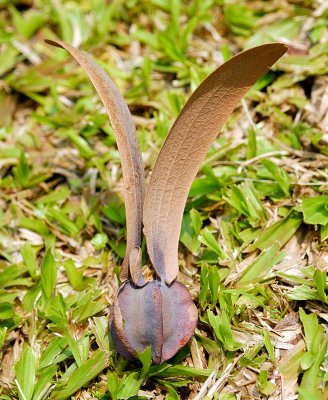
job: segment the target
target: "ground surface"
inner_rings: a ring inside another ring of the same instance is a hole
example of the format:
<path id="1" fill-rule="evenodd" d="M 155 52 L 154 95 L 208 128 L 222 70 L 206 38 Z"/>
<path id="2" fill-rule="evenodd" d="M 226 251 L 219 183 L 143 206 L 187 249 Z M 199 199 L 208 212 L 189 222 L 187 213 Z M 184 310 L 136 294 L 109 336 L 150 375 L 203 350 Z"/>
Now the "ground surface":
<path id="1" fill-rule="evenodd" d="M 130 398 L 185 399 L 217 398 L 222 399 L 292 399 L 315 400 L 328 398 L 327 322 L 328 316 L 326 289 L 328 218 L 328 6 L 326 1 L 244 1 L 204 0 L 200 1 L 158 0 L 12 1 L 0 0 L 0 241 L 0 399 L 126 399 Z M 143 367 L 128 363 L 118 356 L 107 336 L 109 306 L 118 287 L 118 275 L 125 244 L 125 217 L 121 194 L 122 180 L 120 162 L 112 130 L 101 104 L 85 74 L 65 52 L 44 44 L 45 38 L 58 38 L 89 51 L 113 78 L 123 94 L 134 117 L 147 174 L 151 171 L 161 145 L 174 119 L 189 95 L 209 72 L 238 51 L 270 41 L 281 41 L 290 45 L 290 50 L 256 86 L 237 109 L 210 151 L 192 187 L 185 212 L 181 237 L 179 280 L 188 287 L 198 308 L 200 319 L 194 338 L 172 361 L 159 367 L 150 366 L 147 353 L 142 357 Z"/>

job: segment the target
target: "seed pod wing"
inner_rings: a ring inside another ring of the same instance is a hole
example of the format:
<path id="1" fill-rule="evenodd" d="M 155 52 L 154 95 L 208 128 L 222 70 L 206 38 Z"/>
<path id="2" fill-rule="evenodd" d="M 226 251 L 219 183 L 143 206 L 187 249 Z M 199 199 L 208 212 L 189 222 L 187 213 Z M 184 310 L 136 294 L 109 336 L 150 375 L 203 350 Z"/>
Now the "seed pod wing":
<path id="1" fill-rule="evenodd" d="M 127 237 L 126 252 L 121 275 L 122 280 L 128 279 L 128 267 L 130 252 L 132 248 L 141 246 L 141 238 L 142 210 L 144 194 L 144 171 L 143 164 L 136 136 L 136 132 L 132 117 L 127 105 L 117 88 L 105 71 L 92 61 L 86 53 L 63 42 L 58 40 L 47 40 L 47 43 L 60 47 L 68 51 L 83 68 L 86 72 L 101 99 L 110 119 L 116 138 L 122 164 L 125 202 L 127 231 Z"/>
<path id="2" fill-rule="evenodd" d="M 283 44 L 274 43 L 253 48 L 237 55 L 222 65 L 203 81 L 189 99 L 176 120 L 161 150 L 155 165 L 146 194 L 143 214 L 144 232 L 146 236 L 148 252 L 152 263 L 158 275 L 169 284 L 176 278 L 178 271 L 178 245 L 182 218 L 185 205 L 190 187 L 209 148 L 216 138 L 222 127 L 241 99 L 249 89 L 263 74 L 267 72 L 272 64 L 284 54 L 287 48 Z"/>

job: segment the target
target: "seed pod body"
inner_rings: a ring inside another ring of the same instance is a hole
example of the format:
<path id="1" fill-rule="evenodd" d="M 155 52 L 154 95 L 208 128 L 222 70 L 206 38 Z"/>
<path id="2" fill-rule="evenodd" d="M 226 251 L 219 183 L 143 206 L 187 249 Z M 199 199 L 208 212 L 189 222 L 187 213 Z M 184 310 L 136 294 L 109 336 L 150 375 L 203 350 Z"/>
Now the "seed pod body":
<path id="1" fill-rule="evenodd" d="M 143 352 L 147 346 L 151 346 L 153 363 L 159 364 L 173 357 L 188 341 L 191 337 L 197 324 L 198 314 L 195 306 L 186 287 L 179 282 L 175 282 L 169 286 L 163 282 L 155 280 L 147 283 L 144 287 L 137 287 L 128 281 L 122 285 L 115 300 L 112 311 L 111 334 L 118 351 L 127 359 L 132 360 L 137 359 L 137 352 Z"/>

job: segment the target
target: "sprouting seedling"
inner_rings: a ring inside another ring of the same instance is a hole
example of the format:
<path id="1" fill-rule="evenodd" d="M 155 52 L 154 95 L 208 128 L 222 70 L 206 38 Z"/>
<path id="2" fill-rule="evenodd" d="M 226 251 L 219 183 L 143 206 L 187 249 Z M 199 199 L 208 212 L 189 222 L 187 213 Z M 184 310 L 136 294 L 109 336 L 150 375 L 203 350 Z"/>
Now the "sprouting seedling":
<path id="1" fill-rule="evenodd" d="M 127 229 L 127 242 L 121 277 L 123 282 L 114 301 L 110 323 L 111 334 L 118 350 L 126 359 L 133 360 L 137 358 L 137 352 L 143 351 L 147 346 L 151 346 L 153 362 L 158 364 L 170 359 L 191 338 L 197 323 L 197 309 L 192 301 L 187 288 L 176 280 L 178 272 L 178 246 L 183 212 L 191 184 L 208 150 L 232 112 L 247 91 L 287 50 L 286 46 L 276 43 L 259 46 L 243 52 L 226 62 L 205 79 L 191 96 L 177 118 L 166 139 L 157 160 L 145 195 L 144 171 L 131 114 L 119 91 L 105 72 L 91 60 L 87 54 L 71 46 L 60 41 L 49 40 L 48 43 L 66 49 L 87 72 L 107 111 L 116 137 L 122 163 Z M 156 280 L 145 282 L 141 272 L 141 252 L 142 226 L 146 239 L 148 256 L 156 274 Z"/>

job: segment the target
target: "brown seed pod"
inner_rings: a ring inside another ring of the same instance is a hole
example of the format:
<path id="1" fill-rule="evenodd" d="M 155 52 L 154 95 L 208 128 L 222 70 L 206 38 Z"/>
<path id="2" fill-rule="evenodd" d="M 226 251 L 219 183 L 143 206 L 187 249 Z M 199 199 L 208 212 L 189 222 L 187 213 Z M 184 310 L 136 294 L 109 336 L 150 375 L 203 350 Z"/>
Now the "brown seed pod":
<path id="1" fill-rule="evenodd" d="M 121 277 L 124 282 L 120 288 L 112 308 L 110 324 L 111 333 L 118 351 L 127 359 L 134 360 L 147 346 L 151 346 L 153 362 L 158 364 L 170 359 L 191 338 L 197 323 L 197 309 L 191 299 L 188 291 L 182 284 L 175 281 L 178 273 L 178 246 L 183 212 L 191 184 L 208 150 L 232 112 L 247 91 L 286 51 L 287 47 L 278 43 L 264 45 L 242 52 L 222 65 L 204 80 L 191 96 L 180 113 L 163 145 L 157 160 L 144 198 L 144 173 L 132 118 L 127 106 L 116 87 L 105 72 L 91 60 L 87 54 L 60 41 L 48 41 L 48 43 L 66 49 L 80 64 L 88 74 L 106 109 L 113 127 L 122 161 L 125 203 L 127 219 L 127 246 Z M 158 278 L 146 284 L 141 273 L 141 233 L 143 223 L 149 258 Z"/>
<path id="2" fill-rule="evenodd" d="M 135 359 L 138 351 L 143 351 L 147 346 L 151 346 L 153 362 L 157 364 L 162 363 L 175 355 L 177 351 L 187 343 L 193 334 L 197 324 L 198 314 L 197 309 L 191 299 L 187 287 L 176 281 L 169 286 L 163 282 L 154 279 L 141 288 L 136 287 L 128 281 L 123 284 L 114 303 L 111 326 L 112 337 L 120 353 L 129 360 Z"/>

